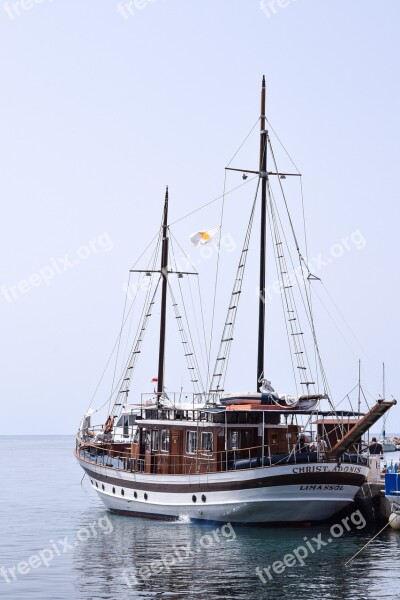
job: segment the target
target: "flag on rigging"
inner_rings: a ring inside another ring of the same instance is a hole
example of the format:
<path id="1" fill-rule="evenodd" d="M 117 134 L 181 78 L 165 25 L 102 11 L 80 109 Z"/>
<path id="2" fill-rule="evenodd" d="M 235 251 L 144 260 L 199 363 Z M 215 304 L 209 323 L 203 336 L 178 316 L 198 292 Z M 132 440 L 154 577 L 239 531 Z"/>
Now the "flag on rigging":
<path id="1" fill-rule="evenodd" d="M 157 377 L 153 377 L 151 380 L 152 384 L 154 382 L 158 382 L 158 378 Z"/>
<path id="2" fill-rule="evenodd" d="M 192 242 L 196 247 L 200 245 L 204 245 L 217 236 L 220 230 L 220 227 L 216 227 L 208 230 L 200 231 L 190 234 L 190 238 Z"/>

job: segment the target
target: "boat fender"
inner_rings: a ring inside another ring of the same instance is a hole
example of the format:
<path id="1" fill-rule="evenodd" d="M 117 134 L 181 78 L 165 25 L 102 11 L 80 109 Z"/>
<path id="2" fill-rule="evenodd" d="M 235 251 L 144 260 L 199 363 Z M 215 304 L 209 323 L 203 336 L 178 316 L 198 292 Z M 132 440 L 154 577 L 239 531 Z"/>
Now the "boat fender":
<path id="1" fill-rule="evenodd" d="M 107 420 L 104 426 L 104 433 L 108 434 L 109 433 L 112 431 L 114 422 L 114 416 L 110 415 L 107 419 Z"/>

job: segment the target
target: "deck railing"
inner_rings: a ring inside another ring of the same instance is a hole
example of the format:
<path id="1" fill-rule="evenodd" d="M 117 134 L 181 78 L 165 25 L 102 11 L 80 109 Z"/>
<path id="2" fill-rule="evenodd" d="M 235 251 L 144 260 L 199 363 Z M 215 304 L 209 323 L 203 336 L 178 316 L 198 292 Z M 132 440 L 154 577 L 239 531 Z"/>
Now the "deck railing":
<path id="1" fill-rule="evenodd" d="M 76 452 L 78 456 L 91 463 L 123 471 L 143 473 L 186 474 L 221 472 L 235 470 L 252 469 L 290 464 L 300 464 L 324 462 L 339 462 L 336 460 L 328 459 L 324 453 L 314 452 L 296 452 L 295 446 L 288 453 L 276 453 L 277 448 L 269 445 L 233 450 L 215 452 L 202 450 L 198 450 L 192 454 L 180 455 L 172 455 L 168 452 L 159 451 L 132 456 L 131 452 L 112 449 L 106 445 L 101 445 L 89 442 L 81 444 L 77 439 Z M 368 459 L 358 454 L 344 454 L 339 461 L 346 463 L 368 464 Z"/>

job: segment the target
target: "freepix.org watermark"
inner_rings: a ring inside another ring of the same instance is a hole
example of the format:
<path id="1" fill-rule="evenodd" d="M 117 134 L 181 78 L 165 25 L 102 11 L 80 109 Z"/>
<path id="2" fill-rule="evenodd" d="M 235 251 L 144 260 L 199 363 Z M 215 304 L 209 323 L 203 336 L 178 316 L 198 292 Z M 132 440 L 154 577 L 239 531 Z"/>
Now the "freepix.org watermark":
<path id="1" fill-rule="evenodd" d="M 27 294 L 34 289 L 44 285 L 49 287 L 53 282 L 53 280 L 80 263 L 97 254 L 101 251 L 105 253 L 111 251 L 113 247 L 113 243 L 108 233 L 103 233 L 95 238 L 77 248 L 73 256 L 68 253 L 61 257 L 56 258 L 52 257 L 49 261 L 49 263 L 27 277 L 11 285 L 1 285 L 0 290 L 0 295 L 6 302 L 10 303 L 16 300 L 21 296 Z"/>
<path id="2" fill-rule="evenodd" d="M 175 566 L 187 560 L 195 558 L 204 551 L 216 546 L 225 540 L 229 542 L 236 540 L 236 534 L 230 522 L 221 527 L 201 536 L 197 542 L 196 547 L 192 548 L 191 541 L 185 545 L 173 545 L 170 552 L 163 554 L 160 558 L 145 565 L 138 569 L 126 570 L 122 574 L 124 582 L 130 587 L 132 587 L 149 580 L 152 576 L 161 574 L 166 572 L 170 573 Z"/>
<path id="3" fill-rule="evenodd" d="M 38 5 L 45 3 L 51 3 L 55 0 L 16 0 L 8 2 L 9 1 L 3 2 L 3 9 L 9 18 L 9 19 L 13 21 L 17 18 L 30 11 Z"/>
<path id="4" fill-rule="evenodd" d="M 118 2 L 117 7 L 116 6 L 118 12 L 125 21 L 133 17 L 139 12 L 146 8 L 150 4 L 155 2 L 157 0 L 128 0 L 123 2 Z"/>
<path id="5" fill-rule="evenodd" d="M 259 578 L 264 584 L 273 579 L 275 574 L 280 575 L 288 568 L 296 566 L 304 566 L 306 560 L 309 556 L 330 545 L 336 539 L 340 538 L 345 532 L 349 532 L 353 526 L 358 530 L 363 529 L 367 524 L 361 512 L 357 510 L 350 515 L 344 518 L 338 523 L 332 525 L 329 531 L 330 537 L 323 541 L 321 533 L 309 539 L 305 535 L 303 544 L 292 550 L 292 552 L 283 556 L 282 560 L 278 560 L 267 566 L 262 568 L 257 565 L 255 572 Z"/>
<path id="6" fill-rule="evenodd" d="M 267 18 L 269 18 L 277 14 L 278 10 L 286 8 L 297 0 L 260 0 L 260 9 Z"/>
<path id="7" fill-rule="evenodd" d="M 44 567 L 48 568 L 56 557 L 66 554 L 80 544 L 97 537 L 99 533 L 109 535 L 113 530 L 113 526 L 108 516 L 105 516 L 84 527 L 81 527 L 76 533 L 75 539 L 71 540 L 68 536 L 58 540 L 49 539 L 49 545 L 35 554 L 31 555 L 28 559 L 20 562 L 16 565 L 11 567 L 0 566 L 0 577 L 8 584 L 15 582 L 21 576 L 27 575 L 32 571 Z"/>
<path id="8" fill-rule="evenodd" d="M 355 250 L 360 251 L 366 247 L 367 242 L 364 236 L 360 230 L 356 230 L 336 243 L 331 246 L 327 255 L 320 253 L 312 258 L 308 259 L 308 265 L 310 270 L 314 275 L 332 263 L 346 254 Z M 290 273 L 286 274 L 284 282 L 277 280 L 266 288 L 265 293 L 265 299 L 270 300 L 274 294 L 283 294 L 285 287 L 295 284 L 304 284 L 304 268 L 300 265 Z M 256 294 L 260 293 L 256 289 Z"/>

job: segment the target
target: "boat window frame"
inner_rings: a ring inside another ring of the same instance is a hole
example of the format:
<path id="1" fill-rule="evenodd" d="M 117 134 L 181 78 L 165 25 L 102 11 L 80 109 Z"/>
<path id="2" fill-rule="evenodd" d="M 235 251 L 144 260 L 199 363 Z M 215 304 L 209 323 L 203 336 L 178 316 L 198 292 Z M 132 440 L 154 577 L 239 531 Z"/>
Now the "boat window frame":
<path id="1" fill-rule="evenodd" d="M 240 445 L 241 441 L 240 430 L 234 429 L 230 429 L 229 432 L 229 445 L 228 443 L 229 450 L 240 450 Z M 237 442 L 235 448 L 232 441 L 232 439 L 235 435 L 237 438 Z"/>
<path id="2" fill-rule="evenodd" d="M 198 449 L 198 434 L 197 430 L 189 430 L 187 431 L 186 432 L 186 442 L 185 446 L 186 454 L 195 455 Z M 195 440 L 195 444 L 189 442 L 190 438 Z"/>
<path id="3" fill-rule="evenodd" d="M 145 438 L 144 442 L 145 446 L 145 452 L 151 452 L 151 447 L 152 439 L 151 430 L 147 429 L 145 431 Z"/>
<path id="4" fill-rule="evenodd" d="M 170 430 L 165 428 L 166 429 L 161 429 L 160 442 L 160 451 L 163 452 L 167 452 L 167 454 L 170 450 Z"/>
<path id="5" fill-rule="evenodd" d="M 139 427 L 138 427 L 135 432 L 132 443 L 135 444 L 140 444 L 141 431 Z"/>
<path id="6" fill-rule="evenodd" d="M 159 452 L 160 448 L 160 429 L 156 428 L 152 430 L 151 435 L 151 450 L 154 452 Z M 155 439 L 157 443 L 155 445 Z"/>
<path id="7" fill-rule="evenodd" d="M 213 451 L 213 447 L 214 439 L 213 432 L 206 431 L 202 431 L 204 432 L 201 432 L 201 447 L 202 451 L 208 452 L 212 452 Z M 204 437 L 202 436 L 207 436 L 211 443 L 208 443 L 207 448 L 204 444 Z"/>

